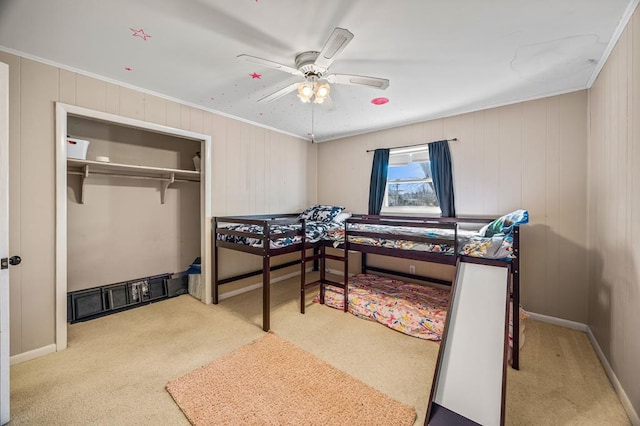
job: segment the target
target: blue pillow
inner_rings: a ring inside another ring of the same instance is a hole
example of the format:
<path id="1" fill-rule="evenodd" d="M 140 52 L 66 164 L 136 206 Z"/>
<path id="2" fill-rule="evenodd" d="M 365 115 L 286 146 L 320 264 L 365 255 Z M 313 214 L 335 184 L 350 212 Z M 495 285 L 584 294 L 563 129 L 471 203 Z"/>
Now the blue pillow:
<path id="1" fill-rule="evenodd" d="M 327 222 L 331 222 L 336 216 L 344 210 L 344 207 L 340 206 L 322 205 L 316 205 L 307 209 L 300 214 L 299 218 L 311 221 Z"/>
<path id="2" fill-rule="evenodd" d="M 527 210 L 517 210 L 496 219 L 482 228 L 478 232 L 479 235 L 485 237 L 492 237 L 499 234 L 509 235 L 512 231 L 514 226 L 528 223 L 529 219 Z"/>

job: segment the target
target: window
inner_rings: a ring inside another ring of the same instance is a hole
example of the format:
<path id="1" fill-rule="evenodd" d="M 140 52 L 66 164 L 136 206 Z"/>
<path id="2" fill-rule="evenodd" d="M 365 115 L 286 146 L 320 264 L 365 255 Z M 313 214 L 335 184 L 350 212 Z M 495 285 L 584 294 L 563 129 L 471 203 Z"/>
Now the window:
<path id="1" fill-rule="evenodd" d="M 433 184 L 431 173 L 431 168 L 427 146 L 391 150 L 389 158 L 389 164 L 386 189 L 382 212 L 391 214 L 396 213 L 416 213 L 439 216 L 441 212 Z"/>

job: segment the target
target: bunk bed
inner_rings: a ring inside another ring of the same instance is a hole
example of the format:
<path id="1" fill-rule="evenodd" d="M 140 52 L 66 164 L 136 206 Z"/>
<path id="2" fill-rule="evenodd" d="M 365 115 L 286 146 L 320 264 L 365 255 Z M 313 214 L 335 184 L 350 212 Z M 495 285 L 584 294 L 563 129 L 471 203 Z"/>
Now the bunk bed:
<path id="1" fill-rule="evenodd" d="M 305 313 L 306 289 L 319 284 L 324 294 L 324 287 L 327 283 L 344 289 L 344 284 L 327 279 L 324 266 L 326 259 L 343 260 L 341 256 L 332 255 L 325 252 L 325 246 L 330 245 L 329 234 L 344 226 L 344 222 L 340 222 L 338 217 L 345 207 L 333 206 L 315 205 L 300 213 L 240 216 L 213 217 L 214 252 L 213 304 L 219 304 L 219 287 L 231 282 L 262 274 L 263 290 L 263 331 L 270 331 L 270 284 L 272 271 L 296 265 L 300 265 L 300 313 Z M 252 254 L 262 257 L 262 269 L 225 278 L 220 278 L 219 252 L 221 248 Z M 306 284 L 306 271 L 308 262 L 313 262 L 313 270 L 320 269 L 320 279 Z M 289 253 L 300 253 L 299 259 L 272 265 L 272 259 Z"/>
<path id="2" fill-rule="evenodd" d="M 451 281 L 381 268 L 368 264 L 367 255 L 373 254 L 455 266 L 459 256 L 466 256 L 493 261 L 497 260 L 510 264 L 511 298 L 514 309 L 512 334 L 513 338 L 512 367 L 519 370 L 520 325 L 519 321 L 520 291 L 519 266 L 520 244 L 520 224 L 528 223 L 527 211 L 520 210 L 494 220 L 478 218 L 428 218 L 397 216 L 352 215 L 342 222 L 334 220 L 336 211 L 326 212 L 330 207 L 342 213 L 343 207 L 313 206 L 302 213 L 219 217 L 213 218 L 214 246 L 213 304 L 219 303 L 219 286 L 241 279 L 263 274 L 263 330 L 270 330 L 270 271 L 300 264 L 300 313 L 305 312 L 305 291 L 308 287 L 320 285 L 319 302 L 325 303 L 326 290 L 333 287 L 342 290 L 344 302 L 341 306 L 346 313 L 349 307 L 349 275 L 349 251 L 362 253 L 362 274 L 379 273 L 409 278 L 449 286 Z M 255 271 L 221 279 L 218 258 L 220 249 L 229 249 L 262 256 L 262 269 Z M 325 264 L 328 259 L 344 262 L 344 276 L 342 282 L 327 280 Z M 320 269 L 320 279 L 306 284 L 306 265 L 312 261 L 315 270 Z M 273 265 L 271 259 L 289 253 L 300 253 L 299 259 Z M 328 248 L 338 249 L 342 254 L 333 254 Z M 321 210 L 320 214 L 308 213 L 314 210 Z"/>
<path id="3" fill-rule="evenodd" d="M 367 290 L 362 290 L 370 282 L 376 291 L 380 290 L 384 298 L 393 292 L 387 290 L 393 285 L 410 286 L 410 297 L 419 297 L 417 285 L 394 281 L 391 285 L 389 280 L 381 280 L 369 274 L 370 272 L 403 277 L 449 286 L 451 281 L 392 270 L 370 265 L 367 260 L 367 254 L 373 254 L 455 266 L 459 257 L 473 257 L 475 262 L 504 262 L 510 266 L 511 296 L 513 309 L 512 342 L 512 367 L 519 370 L 520 324 L 519 320 L 520 292 L 519 266 L 520 244 L 520 225 L 528 222 L 528 213 L 522 209 L 496 219 L 464 218 L 428 218 L 393 216 L 354 215 L 345 222 L 344 234 L 332 244 L 344 250 L 344 270 L 348 270 L 349 259 L 346 254 L 350 251 L 360 252 L 362 256 L 361 273 L 344 281 L 349 284 L 341 289 L 339 301 L 330 294 L 336 289 L 330 286 L 326 288 L 326 295 L 321 293 L 321 304 L 329 294 L 330 305 L 337 308 L 350 309 L 358 316 L 381 321 L 381 309 L 388 309 L 389 305 L 398 307 L 402 300 L 385 300 L 386 307 L 375 306 L 365 294 Z M 431 333 L 431 322 L 442 322 L 442 312 L 438 312 L 438 306 L 446 306 L 447 302 L 435 291 L 425 296 L 435 308 L 435 315 L 426 319 L 423 332 L 427 334 Z M 351 287 L 356 289 L 359 300 L 350 307 L 349 302 Z M 393 319 L 395 325 L 386 324 L 397 330 L 402 331 L 403 324 Z M 368 314 L 358 307 L 364 304 L 373 311 Z"/>

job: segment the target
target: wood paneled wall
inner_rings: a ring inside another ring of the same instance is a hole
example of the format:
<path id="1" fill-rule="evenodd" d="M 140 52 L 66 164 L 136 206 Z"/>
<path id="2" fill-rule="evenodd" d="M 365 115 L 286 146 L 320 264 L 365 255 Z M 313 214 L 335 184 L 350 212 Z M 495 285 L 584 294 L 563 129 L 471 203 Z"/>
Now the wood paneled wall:
<path id="1" fill-rule="evenodd" d="M 212 139 L 213 173 L 212 212 L 216 215 L 292 212 L 300 211 L 316 201 L 316 181 L 317 147 L 306 141 L 182 104 L 0 51 L 0 61 L 10 64 L 10 251 L 23 256 L 23 264 L 11 269 L 11 355 L 17 354 L 54 344 L 54 226 L 55 222 L 54 143 L 54 105 L 57 101 L 211 135 Z M 260 263 L 255 257 L 223 256 L 223 274 L 260 267 Z M 223 290 L 233 290 L 247 282 Z M 156 208 L 160 201 L 154 199 L 153 203 Z"/>
<path id="2" fill-rule="evenodd" d="M 640 250 L 637 243 L 640 239 L 640 133 L 640 10 L 636 10 L 589 93 L 590 119 L 588 196 L 589 236 L 589 326 L 636 412 L 640 414 L 640 336 Z M 634 421 L 639 422 L 637 414 Z"/>
<path id="3" fill-rule="evenodd" d="M 320 144 L 318 156 L 318 202 L 345 205 L 349 210 L 360 213 L 367 210 L 370 173 L 373 154 L 365 150 L 414 144 L 457 137 L 459 141 L 450 143 L 452 154 L 457 215 L 495 217 L 522 207 L 530 212 L 530 224 L 522 227 L 522 301 L 524 308 L 534 312 L 585 323 L 587 318 L 586 178 L 587 174 L 587 99 L 586 90 L 568 94 L 375 132 Z M 438 277 L 446 274 L 441 266 L 416 265 L 416 272 L 428 273 L 432 267 Z M 408 272 L 408 262 L 387 258 L 386 264 Z"/>

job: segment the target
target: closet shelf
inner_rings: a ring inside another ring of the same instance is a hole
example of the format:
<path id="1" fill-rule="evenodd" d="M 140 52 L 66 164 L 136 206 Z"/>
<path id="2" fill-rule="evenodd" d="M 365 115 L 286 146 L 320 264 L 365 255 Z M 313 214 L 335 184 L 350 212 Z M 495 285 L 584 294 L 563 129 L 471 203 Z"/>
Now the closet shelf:
<path id="1" fill-rule="evenodd" d="M 200 182 L 200 172 L 188 170 L 123 164 L 101 162 L 89 160 L 71 159 L 67 159 L 67 168 L 69 174 L 79 175 L 81 178 L 81 184 L 80 203 L 84 205 L 84 195 L 85 181 L 91 174 L 124 177 L 126 178 L 160 180 L 161 184 L 161 203 L 164 204 L 167 187 L 175 182 Z"/>
<path id="2" fill-rule="evenodd" d="M 200 182 L 200 172 L 188 170 L 134 165 L 114 163 L 108 163 L 89 160 L 71 159 L 70 157 L 67 161 L 69 171 L 73 168 L 80 170 L 86 165 L 90 166 L 90 172 L 110 173 L 115 175 L 124 174 L 129 174 L 138 176 L 161 177 L 166 177 L 173 173 L 176 179 L 181 179 Z"/>

